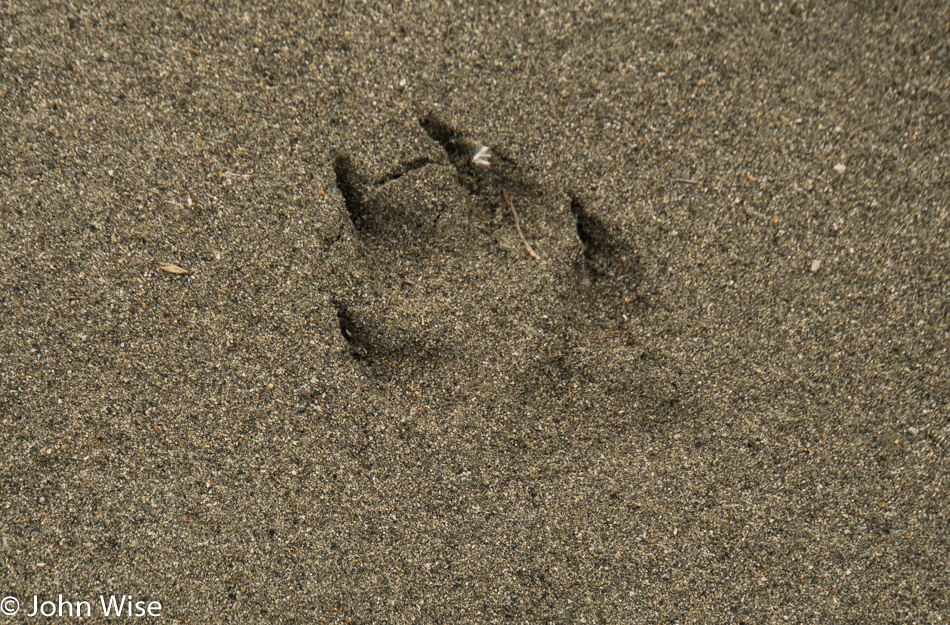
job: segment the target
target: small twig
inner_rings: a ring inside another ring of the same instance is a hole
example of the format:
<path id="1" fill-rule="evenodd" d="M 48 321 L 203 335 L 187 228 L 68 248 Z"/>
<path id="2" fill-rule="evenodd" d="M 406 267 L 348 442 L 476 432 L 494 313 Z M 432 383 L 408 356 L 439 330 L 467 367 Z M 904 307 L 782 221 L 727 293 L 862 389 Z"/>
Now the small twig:
<path id="1" fill-rule="evenodd" d="M 501 195 L 504 200 L 511 211 L 514 219 L 514 223 L 518 234 L 521 241 L 524 245 L 530 256 L 536 260 L 540 260 L 540 257 L 535 252 L 525 238 L 521 230 L 519 216 L 512 202 L 506 192 L 502 190 Z"/>
<path id="2" fill-rule="evenodd" d="M 702 181 L 692 180 L 694 179 L 676 178 L 672 178 L 669 182 L 676 183 L 681 183 L 688 184 L 699 185 L 703 184 Z"/>

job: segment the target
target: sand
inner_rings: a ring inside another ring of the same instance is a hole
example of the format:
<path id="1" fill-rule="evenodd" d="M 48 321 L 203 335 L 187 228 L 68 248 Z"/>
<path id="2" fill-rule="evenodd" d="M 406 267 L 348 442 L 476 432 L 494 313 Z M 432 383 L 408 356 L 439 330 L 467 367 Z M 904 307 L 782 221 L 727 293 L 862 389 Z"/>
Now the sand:
<path id="1" fill-rule="evenodd" d="M 948 494 L 950 298 L 950 151 L 950 11 L 934 3 L 701 2 L 485 5 L 290 2 L 196 5 L 137 2 L 0 3 L 0 595 L 18 599 L 22 615 L 43 600 L 90 601 L 89 623 L 101 621 L 100 594 L 161 602 L 160 623 L 936 623 L 948 620 Z"/>

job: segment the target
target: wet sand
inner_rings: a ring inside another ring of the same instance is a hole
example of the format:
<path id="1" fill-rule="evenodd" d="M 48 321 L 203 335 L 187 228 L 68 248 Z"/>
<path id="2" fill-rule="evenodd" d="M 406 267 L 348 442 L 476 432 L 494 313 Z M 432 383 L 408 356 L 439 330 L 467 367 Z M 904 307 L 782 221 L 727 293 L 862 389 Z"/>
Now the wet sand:
<path id="1" fill-rule="evenodd" d="M 275 3 L 209 8 L 138 2 L 91 5 L 0 3 L 0 596 L 92 602 L 114 593 L 162 603 L 161 623 L 463 623 L 944 622 L 950 615 L 947 597 L 950 295 L 948 136 L 950 117 L 950 13 L 931 4 L 683 3 L 661 8 L 607 2 L 573 7 Z"/>

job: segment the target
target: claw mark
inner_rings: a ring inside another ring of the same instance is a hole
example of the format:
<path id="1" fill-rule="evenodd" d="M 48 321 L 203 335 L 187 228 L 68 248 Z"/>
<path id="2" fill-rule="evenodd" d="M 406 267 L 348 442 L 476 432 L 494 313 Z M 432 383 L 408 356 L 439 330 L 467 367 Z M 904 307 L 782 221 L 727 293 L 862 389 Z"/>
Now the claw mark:
<path id="1" fill-rule="evenodd" d="M 376 183 L 372 183 L 369 178 L 358 171 L 357 165 L 350 155 L 341 155 L 334 160 L 334 168 L 337 186 L 343 198 L 346 209 L 353 226 L 361 236 L 399 238 L 399 230 L 411 225 L 417 229 L 425 220 L 416 215 L 407 214 L 405 207 L 397 207 L 380 198 L 380 191 L 385 185 L 423 167 L 431 161 L 425 157 L 406 162 Z"/>
<path id="2" fill-rule="evenodd" d="M 352 158 L 348 155 L 341 155 L 334 160 L 334 169 L 337 186 L 343 197 L 346 208 L 351 220 L 358 229 L 365 216 L 365 209 L 364 196 L 365 181 L 357 172 Z"/>
<path id="3" fill-rule="evenodd" d="M 476 142 L 457 131 L 444 122 L 430 115 L 420 120 L 420 124 L 427 134 L 442 147 L 453 163 L 460 172 L 464 169 L 471 171 L 470 165 L 477 165 L 485 167 L 491 167 L 490 159 L 494 156 L 488 146 Z"/>
<path id="4" fill-rule="evenodd" d="M 430 138 L 440 145 L 456 169 L 460 183 L 486 204 L 492 204 L 501 190 L 505 190 L 511 198 L 526 200 L 540 196 L 538 187 L 535 182 L 524 176 L 515 162 L 486 145 L 467 136 L 433 115 L 428 115 L 418 122 Z"/>
<path id="5" fill-rule="evenodd" d="M 372 340 L 367 336 L 366 329 L 359 324 L 355 320 L 347 307 L 339 302 L 333 302 L 337 312 L 337 318 L 341 334 L 346 342 L 350 345 L 351 355 L 358 360 L 364 360 L 370 357 L 374 351 L 374 346 Z"/>
<path id="6" fill-rule="evenodd" d="M 433 164 L 432 160 L 426 157 L 422 157 L 403 163 L 400 167 L 396 168 L 376 182 L 376 185 L 379 186 L 397 179 L 405 175 L 414 170 L 419 169 L 428 164 Z"/>
<path id="7" fill-rule="evenodd" d="M 435 141 L 440 144 L 448 155 L 453 161 L 466 160 L 466 153 L 471 149 L 467 147 L 461 135 L 447 124 L 433 116 L 429 115 L 420 120 L 420 124 L 427 134 Z"/>
<path id="8" fill-rule="evenodd" d="M 639 261 L 635 250 L 623 239 L 614 235 L 601 219 L 589 213 L 577 197 L 572 197 L 570 209 L 575 219 L 577 234 L 584 247 L 584 257 L 587 269 L 597 276 L 606 276 L 616 278 L 637 279 Z"/>
<path id="9" fill-rule="evenodd" d="M 588 259 L 592 259 L 598 252 L 597 248 L 606 242 L 608 235 L 607 229 L 599 219 L 588 214 L 581 202 L 576 198 L 572 196 L 570 209 L 575 219 L 577 233 L 578 237 L 584 246 L 584 254 Z"/>
<path id="10" fill-rule="evenodd" d="M 338 303 L 335 303 L 340 330 L 343 337 L 349 344 L 356 346 L 360 343 L 357 338 L 358 332 L 355 324 L 346 307 Z"/>

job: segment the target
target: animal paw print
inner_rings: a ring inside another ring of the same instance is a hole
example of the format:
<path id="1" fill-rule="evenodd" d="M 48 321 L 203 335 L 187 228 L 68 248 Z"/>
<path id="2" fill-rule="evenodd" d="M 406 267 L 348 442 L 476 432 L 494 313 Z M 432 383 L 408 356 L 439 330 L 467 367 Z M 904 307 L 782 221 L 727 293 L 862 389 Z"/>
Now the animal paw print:
<path id="1" fill-rule="evenodd" d="M 377 376 L 412 375 L 421 368 L 449 383 L 470 384 L 490 371 L 505 371 L 505 380 L 484 383 L 509 385 L 512 393 L 524 393 L 540 376 L 568 386 L 585 376 L 585 353 L 603 349 L 626 349 L 622 322 L 642 307 L 640 259 L 633 244 L 590 211 L 575 195 L 540 185 L 499 147 L 488 146 L 432 116 L 420 120 L 421 130 L 442 149 L 429 150 L 438 157 L 419 156 L 374 179 L 355 155 L 339 155 L 334 162 L 335 180 L 343 200 L 347 275 L 342 278 L 333 295 L 341 334 L 352 356 Z"/>

